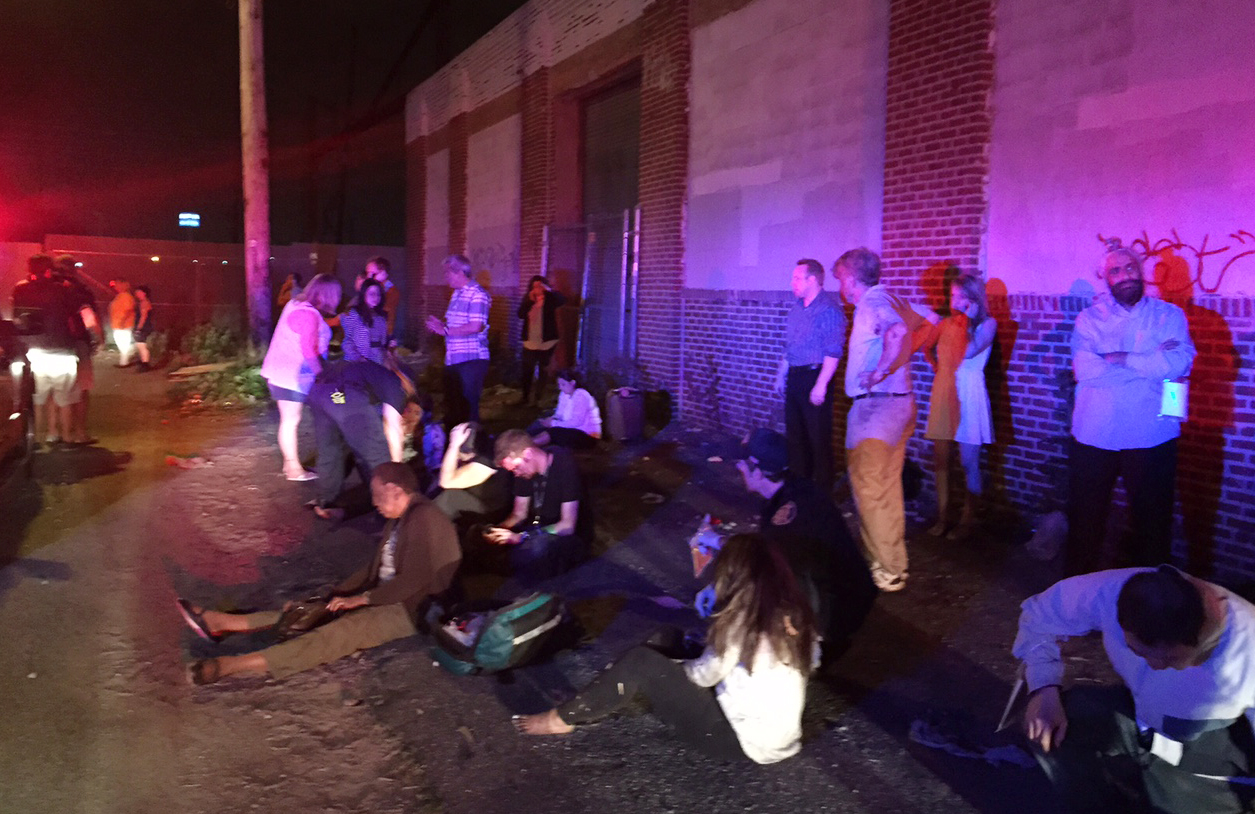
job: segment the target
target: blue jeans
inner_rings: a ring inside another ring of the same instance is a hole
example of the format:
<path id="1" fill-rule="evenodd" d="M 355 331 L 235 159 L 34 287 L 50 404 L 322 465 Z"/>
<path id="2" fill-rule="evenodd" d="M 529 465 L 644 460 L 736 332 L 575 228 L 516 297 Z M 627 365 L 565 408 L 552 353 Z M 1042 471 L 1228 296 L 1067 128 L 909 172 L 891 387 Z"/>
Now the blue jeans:
<path id="1" fill-rule="evenodd" d="M 482 390 L 489 366 L 489 359 L 477 359 L 446 366 L 444 374 L 445 396 L 445 424 L 448 431 L 455 425 L 469 421 L 479 421 L 479 403 Z"/>

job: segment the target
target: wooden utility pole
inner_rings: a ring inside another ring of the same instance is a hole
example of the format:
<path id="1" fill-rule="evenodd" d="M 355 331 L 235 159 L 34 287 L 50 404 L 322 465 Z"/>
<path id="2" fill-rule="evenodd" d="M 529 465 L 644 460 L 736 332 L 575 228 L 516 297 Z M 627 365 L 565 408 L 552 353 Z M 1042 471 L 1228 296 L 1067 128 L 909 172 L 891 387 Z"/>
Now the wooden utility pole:
<path id="1" fill-rule="evenodd" d="M 265 89 L 262 0 L 239 0 L 240 74 L 244 210 L 245 258 L 249 332 L 254 341 L 264 344 L 270 337 L 270 302 L 269 279 L 270 237 L 268 173 L 269 160 Z"/>

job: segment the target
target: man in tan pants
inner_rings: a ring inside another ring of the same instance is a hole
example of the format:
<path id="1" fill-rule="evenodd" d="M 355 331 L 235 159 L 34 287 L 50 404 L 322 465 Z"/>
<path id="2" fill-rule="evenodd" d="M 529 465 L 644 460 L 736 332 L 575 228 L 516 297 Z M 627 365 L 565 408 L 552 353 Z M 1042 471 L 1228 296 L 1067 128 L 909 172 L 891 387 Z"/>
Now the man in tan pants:
<path id="1" fill-rule="evenodd" d="M 870 557 L 873 581 L 881 591 L 898 591 L 905 587 L 907 576 L 907 554 L 905 544 L 905 511 L 901 479 L 907 441 L 915 428 L 916 410 L 909 370 L 905 363 L 914 349 L 910 337 L 925 321 L 907 302 L 880 285 L 880 260 L 875 253 L 863 248 L 846 251 L 833 266 L 844 298 L 855 306 L 847 359 L 844 390 L 854 401 L 847 417 L 846 449 L 850 482 L 860 518 L 861 539 Z"/>

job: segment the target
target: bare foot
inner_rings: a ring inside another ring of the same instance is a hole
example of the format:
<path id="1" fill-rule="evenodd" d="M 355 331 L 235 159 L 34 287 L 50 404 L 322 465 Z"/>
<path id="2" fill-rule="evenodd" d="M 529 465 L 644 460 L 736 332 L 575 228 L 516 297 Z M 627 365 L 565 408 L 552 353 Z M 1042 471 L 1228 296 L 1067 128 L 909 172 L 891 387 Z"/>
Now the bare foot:
<path id="1" fill-rule="evenodd" d="M 555 708 L 547 712 L 533 715 L 519 715 L 513 717 L 513 722 L 516 729 L 520 734 L 535 735 L 561 735 L 568 734 L 574 731 L 574 727 L 562 721 Z"/>

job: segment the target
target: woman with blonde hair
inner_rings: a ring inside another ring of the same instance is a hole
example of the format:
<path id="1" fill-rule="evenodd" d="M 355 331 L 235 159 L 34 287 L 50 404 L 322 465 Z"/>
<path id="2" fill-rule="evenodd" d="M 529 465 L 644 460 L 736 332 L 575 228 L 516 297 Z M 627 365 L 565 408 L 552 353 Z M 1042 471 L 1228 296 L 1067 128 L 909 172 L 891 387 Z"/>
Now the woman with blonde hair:
<path id="1" fill-rule="evenodd" d="M 295 297 L 286 304 L 281 312 L 261 368 L 261 375 L 268 380 L 269 389 L 279 409 L 278 444 L 283 457 L 283 473 L 289 481 L 308 481 L 317 477 L 315 473 L 305 470 L 300 461 L 297 440 L 303 405 L 326 356 L 332 332 L 324 317 L 335 314 L 342 295 L 341 283 L 329 275 L 319 274 Z"/>
<path id="2" fill-rule="evenodd" d="M 817 640 L 812 609 L 778 545 L 755 533 L 729 537 L 715 563 L 716 605 L 705 651 L 699 658 L 680 664 L 647 647 L 634 648 L 572 700 L 545 713 L 515 717 L 516 728 L 525 735 L 568 734 L 578 724 L 594 721 L 628 705 L 638 693 L 648 697 L 654 714 L 672 727 L 677 738 L 714 758 L 727 761 L 750 759 L 761 764 L 778 762 L 797 753 L 801 747 L 801 719 L 807 680 L 816 660 Z"/>
<path id="3" fill-rule="evenodd" d="M 928 533 L 954 540 L 965 538 L 976 525 L 977 503 L 984 491 L 980 465 L 980 446 L 993 442 L 991 407 L 984 374 L 996 332 L 996 322 L 989 313 L 983 279 L 973 274 L 959 274 L 949 285 L 950 315 L 935 324 L 923 346 L 925 355 L 935 371 L 925 436 L 934 442 L 935 482 L 938 506 L 938 518 Z M 949 473 L 953 450 L 957 442 L 965 476 L 966 492 L 959 523 L 946 534 L 949 503 Z"/>

